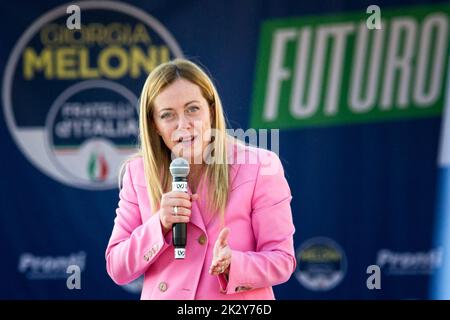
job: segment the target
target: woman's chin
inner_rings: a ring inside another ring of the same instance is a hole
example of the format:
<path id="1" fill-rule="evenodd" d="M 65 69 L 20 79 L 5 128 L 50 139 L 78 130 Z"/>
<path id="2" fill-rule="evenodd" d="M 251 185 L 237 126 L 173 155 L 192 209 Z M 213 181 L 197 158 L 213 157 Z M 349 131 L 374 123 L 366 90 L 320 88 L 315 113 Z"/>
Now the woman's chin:
<path id="1" fill-rule="evenodd" d="M 181 157 L 187 160 L 192 164 L 199 164 L 203 163 L 203 153 L 201 149 L 202 148 L 194 148 L 194 146 L 190 146 L 192 147 L 183 147 L 173 148 L 172 150 L 172 154 L 176 157 Z"/>
<path id="2" fill-rule="evenodd" d="M 203 162 L 203 160 L 202 153 L 200 152 L 195 153 L 190 150 L 183 152 L 182 157 L 189 161 L 190 164 L 202 164 Z"/>

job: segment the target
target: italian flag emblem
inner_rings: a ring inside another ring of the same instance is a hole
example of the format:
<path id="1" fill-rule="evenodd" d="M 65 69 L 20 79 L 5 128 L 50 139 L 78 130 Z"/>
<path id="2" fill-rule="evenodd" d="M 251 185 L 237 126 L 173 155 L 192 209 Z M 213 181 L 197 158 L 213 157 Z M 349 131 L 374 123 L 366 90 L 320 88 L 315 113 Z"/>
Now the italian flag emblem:
<path id="1" fill-rule="evenodd" d="M 91 180 L 94 181 L 103 181 L 107 178 L 109 171 L 108 163 L 107 163 L 103 154 L 92 153 L 89 160 L 88 167 L 88 174 Z"/>

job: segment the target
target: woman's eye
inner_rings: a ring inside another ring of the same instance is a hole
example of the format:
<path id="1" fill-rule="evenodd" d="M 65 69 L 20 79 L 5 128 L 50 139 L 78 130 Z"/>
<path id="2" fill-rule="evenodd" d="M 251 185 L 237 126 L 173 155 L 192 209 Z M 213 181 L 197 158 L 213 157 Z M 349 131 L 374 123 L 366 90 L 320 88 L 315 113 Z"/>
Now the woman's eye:
<path id="1" fill-rule="evenodd" d="M 169 112 L 164 112 L 166 113 L 161 114 L 160 118 L 163 119 L 167 119 L 171 117 L 173 115 Z"/>
<path id="2" fill-rule="evenodd" d="M 192 106 L 188 107 L 188 112 L 191 113 L 195 112 L 199 110 L 199 107 L 195 106 Z"/>

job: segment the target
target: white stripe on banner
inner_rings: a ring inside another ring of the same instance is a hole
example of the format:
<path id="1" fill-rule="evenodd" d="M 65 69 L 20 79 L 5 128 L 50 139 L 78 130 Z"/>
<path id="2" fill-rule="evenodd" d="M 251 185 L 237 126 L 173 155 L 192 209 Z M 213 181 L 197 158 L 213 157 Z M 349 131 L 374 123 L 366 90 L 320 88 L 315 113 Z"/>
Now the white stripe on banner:
<path id="1" fill-rule="evenodd" d="M 440 142 L 439 166 L 442 167 L 446 166 L 450 166 L 450 59 L 449 59 L 447 75 L 447 83 L 446 102 L 442 122 Z"/>
<path id="2" fill-rule="evenodd" d="M 442 248 L 443 255 L 442 262 L 432 279 L 431 299 L 437 299 L 446 300 L 450 299 L 450 195 L 450 106 L 450 62 L 447 74 L 447 82 L 446 103 L 443 118 L 440 141 L 439 169 L 439 173 L 437 193 L 436 219 L 434 233 L 436 247 Z"/>

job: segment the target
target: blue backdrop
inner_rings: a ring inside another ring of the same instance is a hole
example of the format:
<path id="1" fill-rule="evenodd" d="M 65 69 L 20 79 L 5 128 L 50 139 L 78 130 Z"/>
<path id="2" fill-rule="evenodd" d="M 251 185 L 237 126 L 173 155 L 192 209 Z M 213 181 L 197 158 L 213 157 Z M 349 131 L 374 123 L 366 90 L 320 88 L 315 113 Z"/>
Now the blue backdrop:
<path id="1" fill-rule="evenodd" d="M 133 109 L 149 68 L 167 58 L 183 55 L 205 66 L 217 85 L 231 128 L 280 128 L 279 151 L 293 196 L 292 210 L 296 227 L 295 241 L 298 269 L 288 282 L 274 288 L 277 299 L 425 299 L 432 296 L 431 278 L 443 268 L 445 242 L 434 242 L 436 221 L 437 204 L 449 195 L 442 192 L 438 202 L 438 152 L 440 144 L 442 113 L 448 92 L 447 82 L 449 3 L 438 1 L 378 1 L 382 18 L 391 19 L 404 15 L 417 20 L 417 27 L 412 34 L 416 54 L 425 40 L 419 36 L 428 14 L 441 13 L 444 38 L 440 39 L 437 26 L 431 34 L 431 48 L 443 47 L 444 63 L 437 76 L 442 78 L 433 103 L 423 112 L 411 98 L 403 109 L 394 103 L 395 112 L 374 111 L 360 121 L 356 112 L 348 122 L 344 114 L 333 123 L 283 116 L 273 125 L 260 119 L 268 85 L 275 29 L 292 26 L 298 30 L 309 23 L 315 28 L 327 21 L 365 21 L 371 1 L 197 1 L 122 1 L 115 11 L 96 5 L 97 1 L 88 1 L 92 7 L 80 5 L 82 27 L 90 31 L 71 39 L 65 27 L 67 2 L 62 1 L 22 1 L 0 3 L 1 38 L 0 66 L 3 111 L 0 115 L 1 166 L 3 171 L 0 181 L 0 245 L 2 251 L 0 299 L 139 299 L 139 282 L 123 287 L 115 285 L 106 273 L 104 253 L 113 225 L 118 198 L 115 176 L 118 162 L 131 152 L 136 140 Z M 73 264 L 81 267 L 81 290 L 68 290 L 66 267 Z M 370 264 L 380 266 L 379 289 L 369 289 L 367 268 Z M 98 100 L 115 103 L 113 109 L 92 107 L 97 114 L 81 114 L 80 107 Z M 288 46 L 284 67 L 292 65 L 295 50 Z M 347 70 L 344 66 L 342 91 L 347 90 Z M 346 55 L 344 59 L 349 69 L 356 57 Z M 401 56 L 408 44 L 406 40 L 397 53 Z M 137 24 L 143 25 L 146 32 L 139 29 L 130 36 Z M 386 35 L 392 36 L 392 28 L 384 26 Z M 419 64 L 418 54 L 412 57 L 413 65 Z M 136 61 L 145 56 L 148 62 L 132 64 Z M 94 127 L 98 118 L 105 127 Z M 409 97 L 416 91 L 411 83 Z M 409 78 L 419 78 L 413 70 Z M 439 62 L 430 58 L 429 66 Z M 340 99 L 340 107 L 348 103 Z M 289 89 L 283 84 L 282 93 Z"/>

